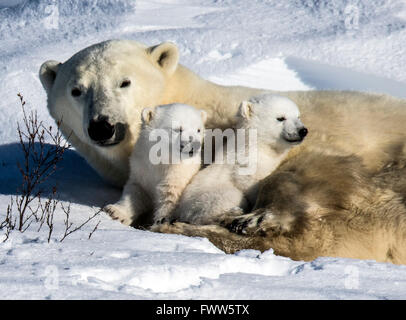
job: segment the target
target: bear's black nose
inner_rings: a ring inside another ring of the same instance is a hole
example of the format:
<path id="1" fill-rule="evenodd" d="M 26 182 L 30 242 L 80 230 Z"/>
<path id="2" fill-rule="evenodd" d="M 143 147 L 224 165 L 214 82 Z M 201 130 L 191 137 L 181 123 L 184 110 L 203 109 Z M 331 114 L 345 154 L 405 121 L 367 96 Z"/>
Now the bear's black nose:
<path id="1" fill-rule="evenodd" d="M 301 128 L 298 133 L 299 133 L 299 136 L 303 139 L 308 133 L 308 129 L 306 128 Z"/>
<path id="2" fill-rule="evenodd" d="M 106 117 L 101 117 L 97 120 L 91 120 L 89 124 L 88 131 L 89 137 L 93 140 L 97 142 L 100 142 L 105 141 L 113 137 L 113 136 L 115 132 L 115 127 L 108 122 L 108 118 Z"/>

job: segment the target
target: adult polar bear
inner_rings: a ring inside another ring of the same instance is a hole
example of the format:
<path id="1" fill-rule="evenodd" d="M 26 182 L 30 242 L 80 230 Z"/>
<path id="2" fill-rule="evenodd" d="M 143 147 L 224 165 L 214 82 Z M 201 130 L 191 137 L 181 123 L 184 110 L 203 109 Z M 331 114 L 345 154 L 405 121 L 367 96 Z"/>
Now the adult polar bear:
<path id="1" fill-rule="evenodd" d="M 40 68 L 40 79 L 48 95 L 48 109 L 55 120 L 62 120 L 61 130 L 80 154 L 108 181 L 118 186 L 123 186 L 127 179 L 129 170 L 128 159 L 137 138 L 141 119 L 142 108 L 177 102 L 191 105 L 206 111 L 208 115 L 206 128 L 223 128 L 232 127 L 240 102 L 265 90 L 235 86 L 231 87 L 217 85 L 202 78 L 178 63 L 179 57 L 178 49 L 174 44 L 166 42 L 156 46 L 148 47 L 134 41 L 124 40 L 112 40 L 93 45 L 77 53 L 65 62 L 47 61 Z M 322 141 L 334 146 L 346 153 L 354 153 L 360 156 L 368 167 L 372 169 L 380 168 L 391 156 L 392 146 L 402 144 L 405 137 L 406 102 L 384 95 L 367 94 L 356 92 L 295 91 L 279 93 L 292 99 L 300 108 L 303 120 L 311 130 L 305 144 L 318 144 Z"/>
<path id="2" fill-rule="evenodd" d="M 261 191 L 259 198 L 273 197 L 272 190 L 275 178 L 281 177 L 277 190 L 284 194 L 286 185 L 293 186 L 280 199 L 286 199 L 280 205 L 289 204 L 289 198 L 296 195 L 295 190 L 301 190 L 316 178 L 315 185 L 320 188 L 317 198 L 301 198 L 295 208 L 313 208 L 315 216 L 307 220 L 303 217 L 284 217 L 286 210 L 281 209 L 282 220 L 292 221 L 296 228 L 321 222 L 316 229 L 305 229 L 310 241 L 303 241 L 303 231 L 274 239 L 275 227 L 271 208 L 275 204 L 263 201 L 262 215 L 256 221 L 265 223 L 265 235 L 252 230 L 248 239 L 219 227 L 164 226 L 158 231 L 207 236 L 221 248 L 229 252 L 248 247 L 263 250 L 283 244 L 276 252 L 299 259 L 309 259 L 322 255 L 356 257 L 406 263 L 406 257 L 399 257 L 397 252 L 403 252 L 405 241 L 406 212 L 402 198 L 390 190 L 383 193 L 379 200 L 384 202 L 376 207 L 373 202 L 377 195 L 381 195 L 380 188 L 369 190 L 368 185 L 374 182 L 376 177 L 383 176 L 380 183 L 386 188 L 406 191 L 403 181 L 399 181 L 398 173 L 404 171 L 406 107 L 406 101 L 383 95 L 355 92 L 315 91 L 297 92 L 278 92 L 293 100 L 300 108 L 303 122 L 308 126 L 310 132 L 303 145 L 287 156 L 285 167 L 278 169 L 270 176 L 271 186 Z M 112 40 L 91 46 L 79 52 L 65 62 L 47 61 L 40 67 L 40 78 L 48 96 L 48 108 L 54 119 L 61 122 L 61 130 L 77 150 L 105 179 L 118 186 L 124 186 L 129 172 L 128 159 L 138 136 L 142 108 L 178 102 L 191 105 L 206 111 L 208 116 L 206 124 L 207 128 L 225 128 L 233 126 L 240 102 L 265 91 L 260 89 L 220 86 L 203 79 L 178 63 L 179 56 L 177 46 L 168 42 L 149 48 L 134 41 Z M 351 233 L 350 242 L 346 242 L 346 233 L 355 219 L 342 219 L 347 213 L 346 206 L 355 202 L 359 207 L 351 213 L 351 218 L 359 217 L 356 232 Z M 329 216 L 318 217 L 318 205 L 327 216 L 330 210 L 340 208 L 335 214 L 336 220 L 330 220 Z M 231 229 L 242 230 L 256 218 L 247 217 L 252 220 L 239 222 L 236 227 L 231 223 Z M 381 249 L 377 250 L 364 251 L 363 244 L 376 244 Z M 313 158 L 325 169 L 318 174 L 317 163 L 313 169 Z M 345 244 L 341 251 L 334 250 L 338 242 Z M 354 244 L 351 240 L 360 238 L 361 233 L 364 241 Z M 301 165 L 302 161 L 312 167 L 309 171 Z M 395 163 L 394 169 L 385 170 L 391 162 Z M 380 236 L 370 243 L 370 234 Z M 338 231 L 334 228 L 338 220 L 341 227 Z M 294 252 L 290 250 L 293 239 L 295 241 Z M 361 215 L 365 206 L 369 215 Z M 357 160 L 342 161 L 347 156 Z M 289 184 L 282 183 L 288 176 Z M 325 245 L 332 250 L 321 250 Z M 338 170 L 329 170 L 337 164 Z M 308 255 L 304 249 L 313 249 Z M 328 182 L 330 178 L 337 179 L 332 183 Z M 313 151 L 314 146 L 320 146 L 318 150 Z M 328 160 L 331 153 L 334 160 Z M 377 223 L 371 225 L 371 219 Z"/>

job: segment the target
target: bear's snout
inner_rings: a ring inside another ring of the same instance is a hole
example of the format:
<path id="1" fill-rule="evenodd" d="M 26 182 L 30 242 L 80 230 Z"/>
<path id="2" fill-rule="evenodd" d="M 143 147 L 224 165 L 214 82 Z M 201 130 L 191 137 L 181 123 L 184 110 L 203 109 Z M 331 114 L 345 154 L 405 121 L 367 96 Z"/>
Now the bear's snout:
<path id="1" fill-rule="evenodd" d="M 301 139 L 303 139 L 307 136 L 308 132 L 308 129 L 304 127 L 302 128 L 298 131 L 298 133 Z"/>
<path id="2" fill-rule="evenodd" d="M 104 117 L 103 117 L 96 120 L 91 120 L 89 123 L 88 131 L 89 137 L 93 140 L 97 142 L 108 140 L 112 138 L 115 132 L 115 129 L 113 125 L 112 125 L 108 122 L 108 118 Z"/>
<path id="3" fill-rule="evenodd" d="M 302 142 L 307 135 L 308 134 L 308 130 L 307 128 L 303 126 L 294 130 L 293 132 L 288 132 L 284 131 L 282 134 L 283 139 L 289 143 L 298 143 Z"/>
<path id="4" fill-rule="evenodd" d="M 95 142 L 100 145 L 109 145 L 116 144 L 123 140 L 125 135 L 125 126 L 121 123 L 114 124 L 114 125 L 110 123 L 107 117 L 100 117 L 96 120 L 90 120 L 88 128 L 88 134 L 91 140 Z"/>

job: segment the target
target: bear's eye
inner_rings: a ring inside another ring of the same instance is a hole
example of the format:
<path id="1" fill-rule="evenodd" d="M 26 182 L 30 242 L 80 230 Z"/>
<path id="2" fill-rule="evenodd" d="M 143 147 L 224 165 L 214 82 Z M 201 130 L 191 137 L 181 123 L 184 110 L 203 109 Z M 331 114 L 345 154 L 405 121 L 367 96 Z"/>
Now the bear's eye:
<path id="1" fill-rule="evenodd" d="M 73 88 L 71 92 L 71 95 L 74 97 L 79 97 L 81 94 L 82 93 L 80 89 L 78 88 Z"/>
<path id="2" fill-rule="evenodd" d="M 279 117 L 278 116 L 277 121 L 282 122 L 286 120 L 286 118 L 284 117 Z"/>
<path id="3" fill-rule="evenodd" d="M 201 131 L 201 129 L 198 129 L 197 132 L 200 133 Z"/>
<path id="4" fill-rule="evenodd" d="M 129 87 L 131 85 L 131 81 L 128 79 L 125 80 L 124 79 L 120 85 L 120 89 L 121 88 Z"/>

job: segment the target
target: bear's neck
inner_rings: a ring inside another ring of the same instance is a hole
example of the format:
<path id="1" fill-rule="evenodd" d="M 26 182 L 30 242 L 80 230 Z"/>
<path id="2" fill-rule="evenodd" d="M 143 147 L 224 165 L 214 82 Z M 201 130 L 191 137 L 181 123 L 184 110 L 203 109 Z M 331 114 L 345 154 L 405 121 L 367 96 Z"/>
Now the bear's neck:
<path id="1" fill-rule="evenodd" d="M 206 123 L 206 128 L 216 128 L 225 129 L 235 126 L 235 115 L 237 114 L 238 108 L 241 102 L 250 98 L 252 96 L 264 92 L 265 90 L 243 87 L 231 87 L 219 85 L 203 79 L 182 65 L 179 65 L 176 71 L 167 81 L 168 85 L 164 94 L 162 104 L 179 103 L 187 104 L 206 111 L 208 114 L 208 119 Z"/>
<path id="2" fill-rule="evenodd" d="M 286 156 L 290 148 L 280 147 L 259 141 L 250 139 L 250 132 L 246 132 L 245 137 L 245 142 L 242 148 L 237 148 L 237 159 L 243 159 L 242 164 L 238 161 L 236 162 L 236 166 L 241 172 L 241 168 L 249 173 L 246 174 L 256 180 L 260 180 L 264 178 L 276 169 L 276 168 Z M 246 170 L 247 164 L 252 170 Z"/>

